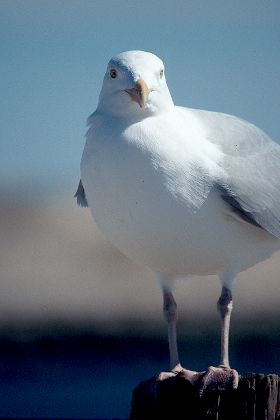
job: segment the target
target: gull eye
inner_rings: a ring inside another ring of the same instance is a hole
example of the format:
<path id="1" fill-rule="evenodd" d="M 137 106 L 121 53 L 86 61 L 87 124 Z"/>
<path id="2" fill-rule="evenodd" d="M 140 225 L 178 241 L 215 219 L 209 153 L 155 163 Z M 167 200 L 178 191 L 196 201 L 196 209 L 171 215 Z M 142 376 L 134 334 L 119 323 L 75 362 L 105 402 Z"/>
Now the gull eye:
<path id="1" fill-rule="evenodd" d="M 114 79 L 117 77 L 117 71 L 115 69 L 111 69 L 110 72 L 110 76 L 113 80 Z"/>
<path id="2" fill-rule="evenodd" d="M 162 68 L 160 71 L 159 77 L 160 75 L 160 79 L 162 79 L 164 72 Z"/>

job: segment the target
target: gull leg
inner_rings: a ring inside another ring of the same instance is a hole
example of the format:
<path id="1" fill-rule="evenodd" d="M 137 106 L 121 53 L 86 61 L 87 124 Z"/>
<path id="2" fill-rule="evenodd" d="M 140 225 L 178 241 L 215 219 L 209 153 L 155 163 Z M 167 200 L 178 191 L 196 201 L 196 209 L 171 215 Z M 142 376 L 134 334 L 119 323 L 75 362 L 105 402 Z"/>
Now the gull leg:
<path id="1" fill-rule="evenodd" d="M 177 305 L 175 300 L 171 291 L 164 288 L 163 291 L 163 309 L 164 315 L 167 321 L 168 329 L 168 337 L 170 360 L 170 371 L 178 370 L 182 370 L 179 360 L 177 344 L 177 334 L 176 327 L 178 316 L 177 309 Z"/>
<path id="2" fill-rule="evenodd" d="M 185 369 L 183 369 L 180 363 L 178 354 L 177 339 L 177 334 L 176 327 L 178 316 L 177 305 L 172 292 L 174 284 L 174 281 L 160 274 L 159 279 L 161 284 L 163 295 L 163 310 L 164 316 L 167 322 L 168 330 L 168 337 L 170 360 L 170 372 L 162 372 L 158 375 L 157 380 L 163 380 L 178 375 L 178 374 L 193 383 L 197 377 L 197 372 Z"/>
<path id="3" fill-rule="evenodd" d="M 221 354 L 220 365 L 217 367 L 210 366 L 198 381 L 200 396 L 204 393 L 206 389 L 224 389 L 237 388 L 238 384 L 238 374 L 236 370 L 230 368 L 229 361 L 229 356 L 228 352 L 230 321 L 232 309 L 232 296 L 231 289 L 225 285 L 223 285 L 220 297 L 217 303 L 217 308 L 220 315 L 221 323 Z"/>
<path id="4" fill-rule="evenodd" d="M 232 303 L 232 294 L 230 289 L 223 285 L 221 295 L 217 303 L 217 308 L 220 315 L 221 323 L 221 355 L 220 366 L 223 367 L 229 368 L 229 355 L 228 351 L 229 343 L 229 334 L 231 314 L 233 306 Z"/>

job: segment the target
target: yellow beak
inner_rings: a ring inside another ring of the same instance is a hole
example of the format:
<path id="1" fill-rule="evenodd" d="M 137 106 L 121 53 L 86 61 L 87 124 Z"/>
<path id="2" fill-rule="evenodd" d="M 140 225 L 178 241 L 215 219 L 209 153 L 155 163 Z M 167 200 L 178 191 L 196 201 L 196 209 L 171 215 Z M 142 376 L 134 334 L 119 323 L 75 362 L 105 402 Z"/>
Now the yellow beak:
<path id="1" fill-rule="evenodd" d="M 128 89 L 124 90 L 128 93 L 132 100 L 139 104 L 140 108 L 145 108 L 148 98 L 150 91 L 146 83 L 143 79 L 139 79 L 135 84 L 135 88 Z"/>

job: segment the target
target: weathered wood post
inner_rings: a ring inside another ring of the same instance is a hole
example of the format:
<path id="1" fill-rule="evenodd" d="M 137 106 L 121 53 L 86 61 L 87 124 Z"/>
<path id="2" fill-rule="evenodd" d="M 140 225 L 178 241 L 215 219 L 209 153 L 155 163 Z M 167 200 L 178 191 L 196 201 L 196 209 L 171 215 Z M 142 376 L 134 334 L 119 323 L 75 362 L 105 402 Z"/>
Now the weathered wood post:
<path id="1" fill-rule="evenodd" d="M 180 420 L 250 420 L 280 420 L 280 393 L 279 378 L 276 374 L 267 375 L 251 373 L 239 378 L 239 384 L 237 390 L 217 391 L 209 391 L 200 397 L 193 385 L 181 377 L 173 377 L 158 382 L 155 377 L 142 382 L 134 389 L 132 400 L 132 407 L 129 420 L 163 419 Z"/>

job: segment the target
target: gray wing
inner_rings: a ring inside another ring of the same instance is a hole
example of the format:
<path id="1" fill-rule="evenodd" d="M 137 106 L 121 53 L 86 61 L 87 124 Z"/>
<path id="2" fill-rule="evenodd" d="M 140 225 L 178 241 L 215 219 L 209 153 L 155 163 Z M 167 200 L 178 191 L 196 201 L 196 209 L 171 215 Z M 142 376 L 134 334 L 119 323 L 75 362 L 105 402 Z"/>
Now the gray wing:
<path id="1" fill-rule="evenodd" d="M 229 115 L 205 111 L 193 110 L 208 129 L 208 139 L 219 146 L 224 154 L 224 158 L 221 164 L 225 174 L 225 178 L 218 181 L 218 186 L 222 199 L 226 201 L 235 213 L 239 214 L 243 219 L 266 230 L 280 239 L 280 145 L 274 142 L 261 130 L 255 126 L 241 119 Z"/>
<path id="2" fill-rule="evenodd" d="M 80 179 L 79 184 L 77 190 L 74 196 L 76 199 L 77 200 L 77 204 L 82 207 L 88 207 L 88 203 L 86 197 L 84 188 L 81 180 Z"/>

